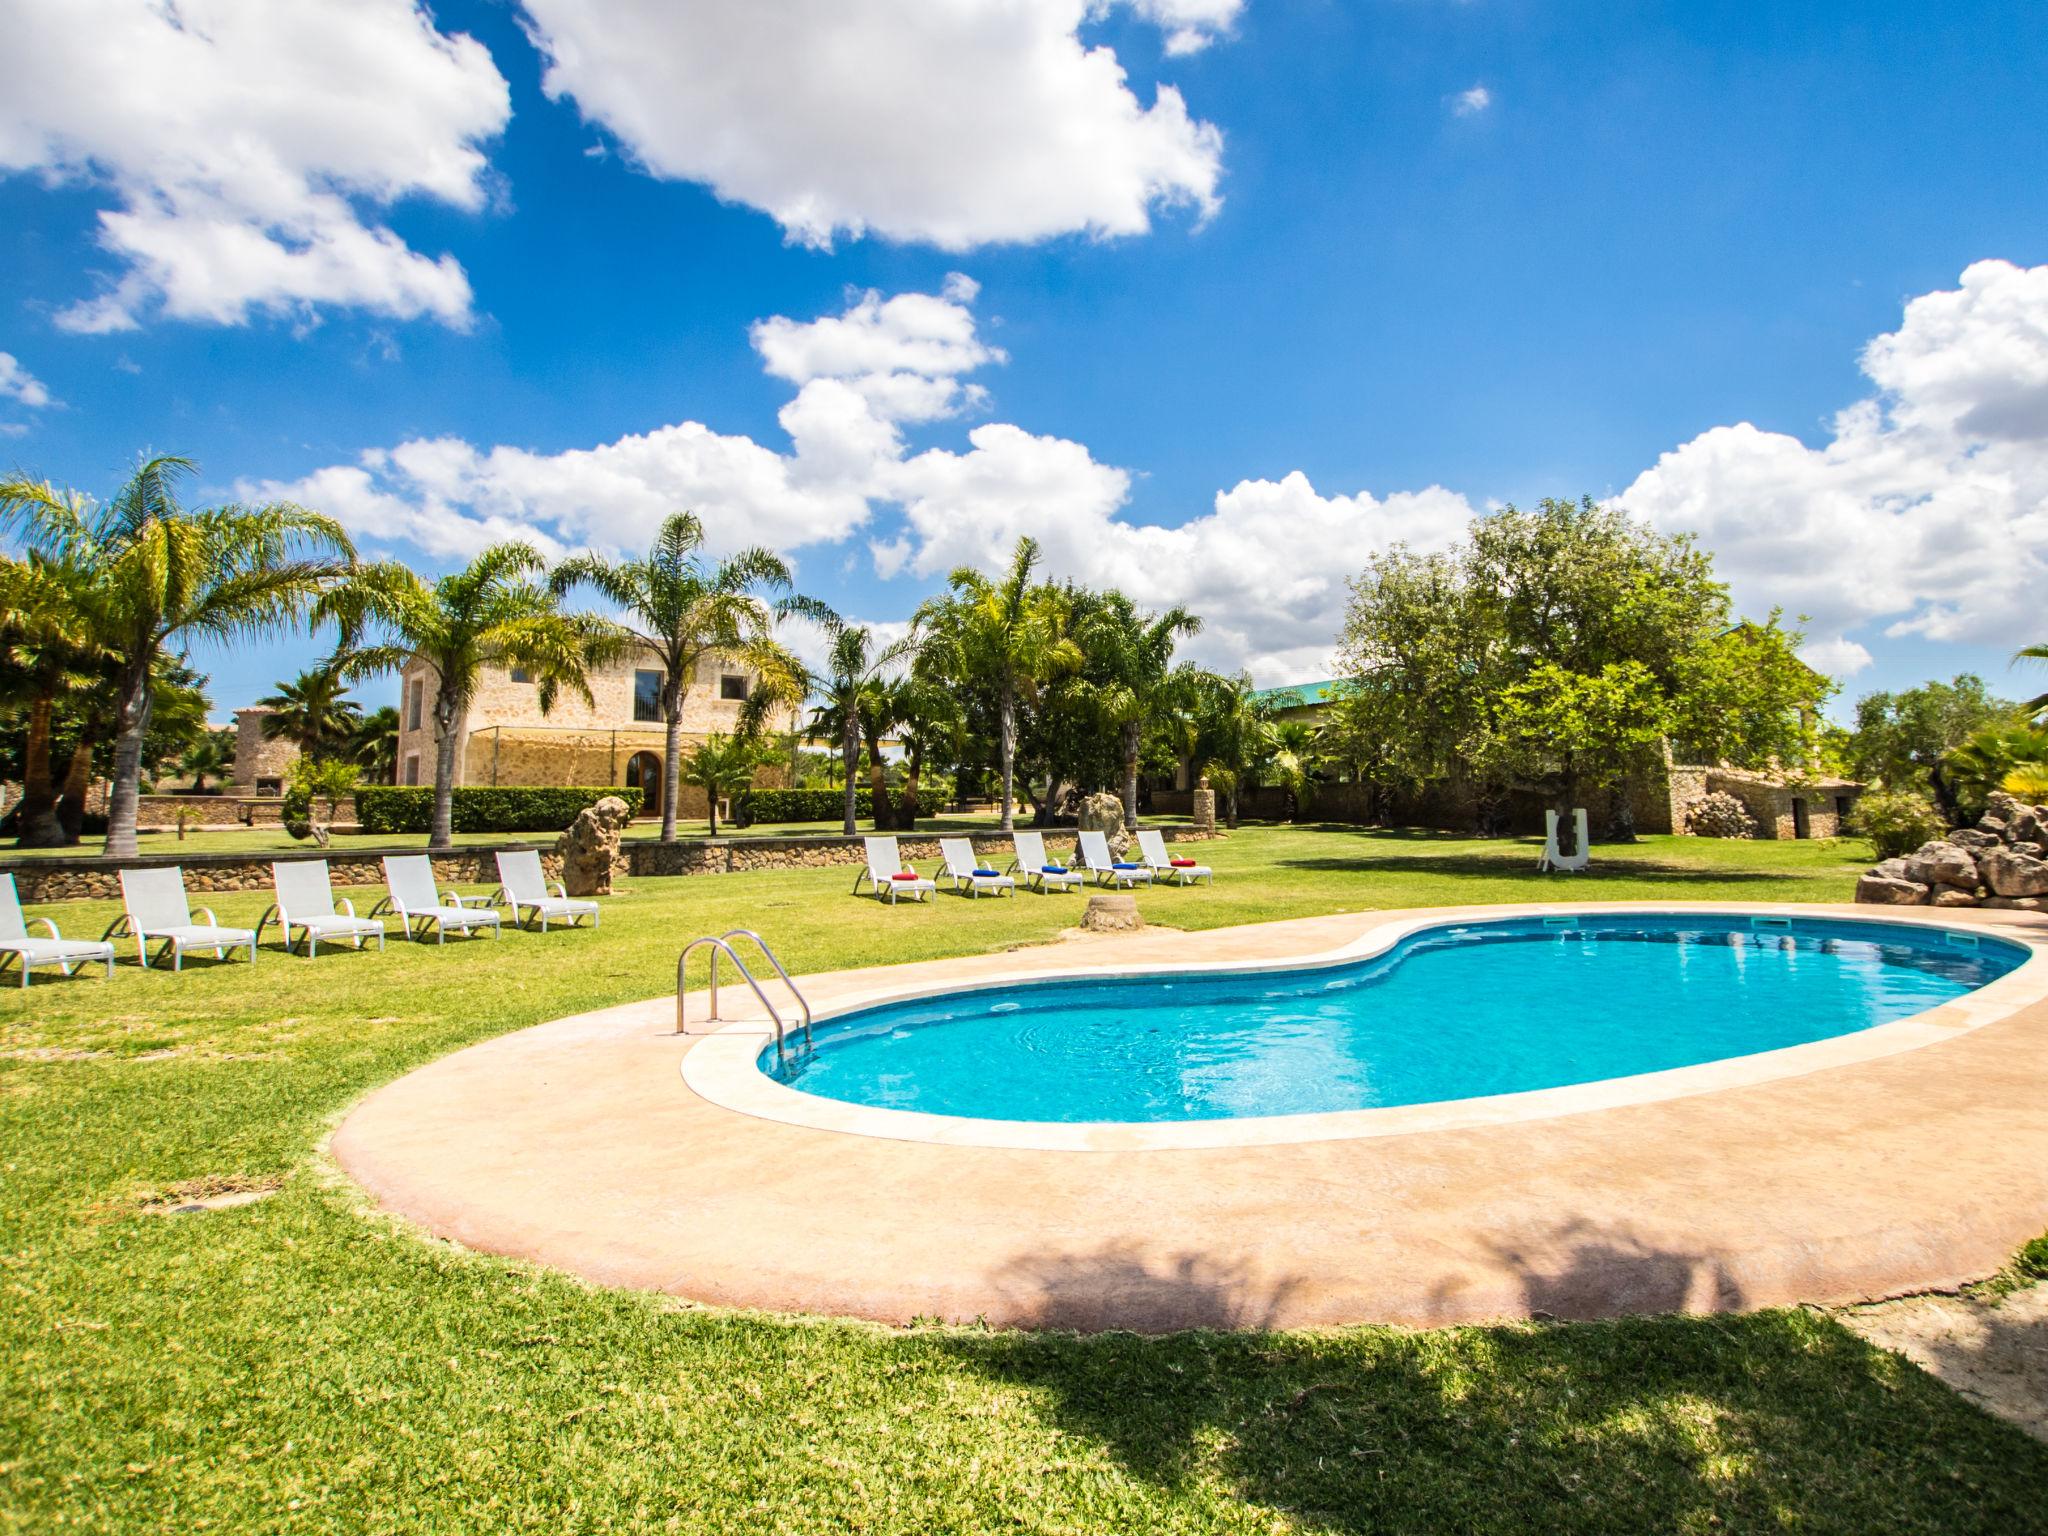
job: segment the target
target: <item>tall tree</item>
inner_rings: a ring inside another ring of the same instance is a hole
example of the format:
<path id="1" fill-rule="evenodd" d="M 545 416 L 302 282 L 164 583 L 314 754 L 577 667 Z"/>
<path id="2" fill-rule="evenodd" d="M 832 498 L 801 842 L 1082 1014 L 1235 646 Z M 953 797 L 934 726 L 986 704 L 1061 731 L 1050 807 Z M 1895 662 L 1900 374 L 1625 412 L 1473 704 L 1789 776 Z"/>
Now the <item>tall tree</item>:
<path id="1" fill-rule="evenodd" d="M 869 626 L 849 624 L 835 614 L 825 617 L 826 660 L 823 668 L 808 675 L 809 689 L 821 701 L 812 716 L 811 729 L 828 740 L 836 736 L 840 744 L 844 781 L 843 832 L 850 837 L 857 829 L 857 772 L 862 735 L 861 718 L 864 696 L 893 676 L 916 647 L 915 635 L 907 635 L 888 645 L 878 645 Z M 879 743 L 870 744 L 878 753 Z"/>
<path id="2" fill-rule="evenodd" d="M 102 660 L 77 574 L 71 567 L 31 553 L 25 560 L 0 559 L 0 693 L 18 700 L 26 716 L 22 758 L 23 796 L 18 816 L 18 847 L 58 847 L 68 840 L 57 815 L 57 787 L 53 769 L 54 724 L 60 698 L 92 682 L 84 669 Z"/>
<path id="3" fill-rule="evenodd" d="M 1953 826 L 1967 819 L 1951 755 L 1965 747 L 1978 732 L 2006 725 L 2021 706 L 1990 695 L 1981 677 L 1965 672 L 1946 682 L 1931 681 L 1906 690 L 1874 692 L 1859 699 L 1845 754 L 1856 777 L 1880 781 L 1895 789 L 1925 789 Z"/>
<path id="4" fill-rule="evenodd" d="M 300 673 L 297 678 L 277 683 L 275 692 L 256 701 L 274 712 L 263 718 L 262 729 L 267 737 L 292 741 L 307 760 L 323 760 L 344 752 L 362 717 L 361 707 L 346 696 L 347 683 L 337 657 Z"/>
<path id="5" fill-rule="evenodd" d="M 590 553 L 563 561 L 549 577 L 553 591 L 562 596 L 579 584 L 589 586 L 621 607 L 630 641 L 659 660 L 662 677 L 660 697 L 666 730 L 661 841 L 676 840 L 676 794 L 681 775 L 681 723 L 684 698 L 702 660 L 719 654 L 747 667 L 753 678 L 738 734 L 753 736 L 773 705 L 800 705 L 804 696 L 804 673 L 800 663 L 774 637 L 773 618 L 797 612 L 821 620 L 828 610 L 812 600 L 792 595 L 792 575 L 786 563 L 766 547 L 750 547 L 715 562 L 705 559 L 703 525 L 694 513 L 683 510 L 666 518 L 646 556 L 615 563 Z M 777 594 L 772 609 L 757 593 Z"/>
<path id="6" fill-rule="evenodd" d="M 231 772 L 235 753 L 235 732 L 231 729 L 205 731 L 186 750 L 178 762 L 178 773 L 190 778 L 193 792 L 205 792 L 208 777 L 224 778 Z"/>
<path id="7" fill-rule="evenodd" d="M 681 782 L 704 789 L 707 795 L 709 836 L 716 837 L 718 833 L 718 803 L 721 797 L 739 792 L 752 784 L 756 771 L 780 756 L 778 751 L 757 737 L 712 733 L 684 759 Z"/>
<path id="8" fill-rule="evenodd" d="M 294 628 L 317 597 L 353 564 L 354 550 L 341 526 L 329 517 L 286 502 L 187 510 L 178 500 L 179 483 L 195 471 L 190 461 L 170 455 L 145 460 L 105 505 L 28 480 L 0 481 L 0 526 L 20 530 L 30 550 L 76 568 L 91 589 L 96 635 L 118 659 L 116 734 L 105 856 L 132 857 L 136 854 L 136 812 L 154 667 L 173 643 L 198 639 L 221 644 L 282 634 Z"/>
<path id="9" fill-rule="evenodd" d="M 522 668 L 535 679 L 541 712 L 548 713 L 564 690 L 592 703 L 589 669 L 622 655 L 628 643 L 622 631 L 597 615 L 562 611 L 557 594 L 537 579 L 547 563 L 533 546 L 510 541 L 485 548 L 465 568 L 428 582 L 402 564 L 386 562 L 361 567 L 321 596 L 314 610 L 315 621 L 336 623 L 342 633 L 343 675 L 356 681 L 401 669 L 415 657 L 424 660 L 434 673 L 435 780 L 430 847 L 452 845 L 452 800 L 459 732 L 484 667 Z"/>
<path id="10" fill-rule="evenodd" d="M 1178 639 L 1198 633 L 1201 620 L 1178 605 L 1159 615 L 1146 615 L 1121 591 L 1106 592 L 1084 621 L 1078 639 L 1090 670 L 1102 674 L 1092 691 L 1100 716 L 1115 731 L 1121 756 L 1121 792 L 1126 830 L 1136 831 L 1138 775 L 1146 724 L 1165 704 L 1173 673 L 1173 654 Z"/>
<path id="11" fill-rule="evenodd" d="M 1083 656 L 1073 640 L 1060 634 L 1047 604 L 1036 599 L 1031 579 L 1041 553 L 1035 539 L 1020 537 L 1006 572 L 994 578 L 968 566 L 956 569 L 949 578 L 949 593 L 920 607 L 918 621 L 954 676 L 986 682 L 996 698 L 1002 831 L 1013 831 L 1019 704 L 1035 684 L 1059 672 L 1078 670 Z"/>
<path id="12" fill-rule="evenodd" d="M 395 782 L 398 742 L 401 726 L 401 716 L 396 706 L 384 705 L 363 714 L 351 732 L 348 748 L 349 757 L 359 766 L 373 783 L 390 784 Z"/>

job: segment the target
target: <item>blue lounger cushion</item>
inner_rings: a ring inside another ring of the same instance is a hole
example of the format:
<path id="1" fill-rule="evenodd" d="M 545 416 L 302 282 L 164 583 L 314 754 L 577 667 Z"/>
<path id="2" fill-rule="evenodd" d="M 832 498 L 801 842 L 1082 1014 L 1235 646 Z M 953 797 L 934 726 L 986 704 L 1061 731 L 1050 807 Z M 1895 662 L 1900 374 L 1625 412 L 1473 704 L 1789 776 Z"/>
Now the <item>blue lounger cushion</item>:
<path id="1" fill-rule="evenodd" d="M 1136 870 L 1146 867 L 1140 863 L 1117 861 L 1112 864 L 1112 868 L 1119 870 Z"/>
<path id="2" fill-rule="evenodd" d="M 971 872 L 975 877 L 986 878 L 999 878 L 1001 872 L 992 868 L 978 867 Z"/>
<path id="3" fill-rule="evenodd" d="M 1064 875 L 1070 872 L 1063 866 L 1049 864 L 1041 867 L 1044 874 L 1058 875 Z"/>

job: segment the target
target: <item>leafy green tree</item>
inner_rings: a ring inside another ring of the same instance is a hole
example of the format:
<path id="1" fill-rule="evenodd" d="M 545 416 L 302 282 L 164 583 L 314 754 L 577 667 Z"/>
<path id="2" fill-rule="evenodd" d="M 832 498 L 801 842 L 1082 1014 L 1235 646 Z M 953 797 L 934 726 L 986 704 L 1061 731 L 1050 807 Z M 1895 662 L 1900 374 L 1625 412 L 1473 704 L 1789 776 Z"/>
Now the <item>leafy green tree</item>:
<path id="1" fill-rule="evenodd" d="M 28 848 L 61 846 L 67 839 L 57 814 L 57 788 L 53 770 L 54 724 L 60 700 L 92 682 L 91 668 L 102 659 L 80 591 L 79 574 L 69 566 L 32 553 L 24 560 L 0 558 L 0 696 L 20 708 L 25 718 L 20 768 L 24 794 L 18 811 L 17 846 Z"/>
<path id="2" fill-rule="evenodd" d="M 1226 824 L 1236 828 L 1240 818 L 1240 790 L 1250 784 L 1270 741 L 1270 713 L 1260 705 L 1248 674 L 1227 677 L 1205 672 L 1196 676 L 1193 709 L 1202 772 L 1210 779 L 1212 788 L 1222 796 Z"/>
<path id="3" fill-rule="evenodd" d="M 1099 717 L 1114 730 L 1121 751 L 1121 792 L 1126 830 L 1136 831 L 1138 776 L 1146 723 L 1166 704 L 1173 671 L 1173 655 L 1178 639 L 1198 633 L 1201 620 L 1178 605 L 1159 615 L 1144 614 L 1122 591 L 1106 592 L 1081 624 L 1077 640 L 1086 667 L 1102 677 L 1090 690 Z"/>
<path id="4" fill-rule="evenodd" d="M 363 716 L 360 705 L 346 696 L 347 683 L 337 658 L 301 672 L 297 678 L 278 683 L 274 692 L 256 701 L 274 712 L 264 717 L 261 728 L 268 738 L 290 740 L 308 760 L 325 760 L 345 751 Z"/>
<path id="5" fill-rule="evenodd" d="M 1967 820 L 1950 758 L 1980 730 L 2005 724 L 2015 715 L 2016 705 L 1990 695 L 1981 677 L 1963 672 L 1947 682 L 1931 681 L 1911 689 L 1871 693 L 1859 699 L 1846 754 L 1855 776 L 1894 787 L 1928 792 L 1953 826 Z"/>
<path id="6" fill-rule="evenodd" d="M 1923 843 L 1941 836 L 1947 826 L 1941 815 L 1925 797 L 1913 789 L 1878 786 L 1861 794 L 1852 813 L 1853 827 L 1871 840 L 1879 859 L 1901 857 L 1917 850 Z"/>
<path id="7" fill-rule="evenodd" d="M 715 732 L 685 757 L 679 782 L 704 789 L 708 800 L 709 836 L 718 836 L 718 804 L 721 797 L 733 795 L 751 786 L 757 770 L 780 757 L 772 747 L 757 738 L 739 734 L 730 737 Z"/>
<path id="8" fill-rule="evenodd" d="M 396 561 L 363 566 L 321 595 L 313 611 L 316 622 L 334 622 L 341 631 L 344 675 L 353 682 L 400 669 L 417 656 L 434 672 L 435 776 L 430 848 L 452 846 L 452 796 L 459 731 L 484 668 L 522 668 L 536 680 L 539 706 L 545 715 L 565 690 L 592 703 L 589 670 L 619 657 L 628 644 L 622 630 L 594 614 L 564 611 L 555 592 L 536 579 L 546 567 L 538 549 L 511 541 L 485 548 L 464 568 L 429 582 Z"/>
<path id="9" fill-rule="evenodd" d="M 1954 813 L 1943 807 L 1952 825 L 1972 820 L 1983 812 L 1990 793 L 2003 788 L 2012 793 L 2007 781 L 2017 775 L 2024 781 L 2029 768 L 2038 768 L 2048 756 L 2048 728 L 2031 724 L 2022 710 L 1975 731 L 1960 745 L 1943 757 L 1937 770 L 1944 788 L 1953 797 Z"/>
<path id="10" fill-rule="evenodd" d="M 624 626 L 635 645 L 658 660 L 662 676 L 660 698 L 666 730 L 661 841 L 676 840 L 675 802 L 681 769 L 681 717 L 687 689 L 704 659 L 722 654 L 747 667 L 755 676 L 739 725 L 740 735 L 753 736 L 774 704 L 800 705 L 805 692 L 802 665 L 774 638 L 773 618 L 797 612 L 822 620 L 828 611 L 812 600 L 792 595 L 792 573 L 782 559 L 764 547 L 747 548 L 714 563 L 703 556 L 704 530 L 696 514 L 684 510 L 665 519 L 647 555 L 615 563 L 591 553 L 565 560 L 550 576 L 550 585 L 559 596 L 582 584 L 593 588 L 624 610 Z M 779 595 L 772 609 L 757 594 L 763 592 Z"/>
<path id="11" fill-rule="evenodd" d="M 1019 539 L 1008 568 L 997 578 L 965 566 L 950 573 L 948 593 L 921 606 L 917 618 L 948 675 L 985 684 L 995 698 L 1002 831 L 1013 831 L 1019 708 L 1032 689 L 1052 677 L 1078 670 L 1084 657 L 1071 637 L 1061 634 L 1054 608 L 1034 588 L 1032 577 L 1041 553 L 1035 539 Z"/>
<path id="12" fill-rule="evenodd" d="M 189 510 L 178 503 L 178 484 L 194 471 L 188 459 L 163 456 L 146 459 L 106 504 L 23 479 L 0 482 L 0 527 L 20 531 L 31 551 L 73 567 L 81 577 L 95 636 L 118 659 L 116 737 L 105 854 L 131 858 L 136 852 L 136 811 L 155 665 L 173 643 L 204 639 L 219 644 L 280 634 L 293 629 L 316 598 L 351 566 L 355 551 L 335 520 L 286 502 Z"/>
<path id="13" fill-rule="evenodd" d="M 1674 738 L 1705 760 L 1760 767 L 1776 761 L 1802 771 L 1811 755 L 1815 710 L 1830 686 L 1795 657 L 1799 637 L 1777 622 L 1732 624 L 1725 588 L 1713 578 L 1710 558 L 1686 537 L 1667 537 L 1587 498 L 1576 503 L 1546 500 L 1533 512 L 1510 507 L 1474 521 L 1467 542 L 1452 551 L 1422 557 L 1400 547 L 1376 558 L 1354 585 L 1342 645 L 1353 711 L 1388 731 L 1376 771 L 1413 784 L 1462 779 L 1487 815 L 1509 789 L 1533 788 L 1567 811 L 1591 786 L 1608 789 L 1619 816 L 1614 835 L 1627 837 L 1628 784 L 1654 766 L 1663 741 Z"/>
<path id="14" fill-rule="evenodd" d="M 811 719 L 812 732 L 840 742 L 844 780 L 843 832 L 850 836 L 856 831 L 857 777 L 862 732 L 861 711 L 873 690 L 887 682 L 912 653 L 916 643 L 911 635 L 881 646 L 869 626 L 849 624 L 835 614 L 824 619 L 827 647 L 825 668 L 808 675 L 810 691 L 821 700 Z M 871 741 L 871 749 L 878 753 L 880 744 Z"/>

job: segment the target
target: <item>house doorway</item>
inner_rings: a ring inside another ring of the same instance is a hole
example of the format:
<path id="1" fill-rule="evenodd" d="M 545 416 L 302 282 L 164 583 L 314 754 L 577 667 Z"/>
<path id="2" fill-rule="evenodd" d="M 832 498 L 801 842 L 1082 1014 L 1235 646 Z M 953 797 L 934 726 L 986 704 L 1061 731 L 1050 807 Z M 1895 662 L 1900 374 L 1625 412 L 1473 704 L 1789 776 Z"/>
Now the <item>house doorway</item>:
<path id="1" fill-rule="evenodd" d="M 1807 803 L 1804 798 L 1794 797 L 1791 803 L 1794 826 L 1794 835 L 1796 839 L 1807 839 L 1811 836 Z"/>
<path id="2" fill-rule="evenodd" d="M 663 781 L 662 760 L 656 753 L 642 751 L 632 755 L 625 766 L 625 786 L 639 788 L 642 792 L 642 804 L 639 814 L 645 816 L 659 816 L 662 811 L 662 795 Z"/>

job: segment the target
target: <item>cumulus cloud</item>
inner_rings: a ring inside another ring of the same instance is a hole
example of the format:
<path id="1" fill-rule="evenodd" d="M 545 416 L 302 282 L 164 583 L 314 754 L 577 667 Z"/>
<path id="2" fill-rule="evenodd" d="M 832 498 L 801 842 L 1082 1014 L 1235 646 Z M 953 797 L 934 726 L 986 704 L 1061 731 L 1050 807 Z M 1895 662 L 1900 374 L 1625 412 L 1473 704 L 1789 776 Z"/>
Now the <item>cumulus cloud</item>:
<path id="1" fill-rule="evenodd" d="M 843 381 L 888 421 L 928 421 L 984 401 L 980 386 L 961 386 L 957 376 L 1008 360 L 1005 353 L 979 339 L 971 307 L 980 290 L 972 278 L 951 273 L 940 295 L 906 293 L 885 299 L 873 289 L 861 294 L 844 313 L 802 323 L 778 316 L 755 323 L 749 334 L 769 374 L 803 386 L 823 378 Z"/>
<path id="2" fill-rule="evenodd" d="M 1112 49 L 1084 44 L 1078 35 L 1096 0 L 791 0 L 771 5 L 678 4 L 671 0 L 521 0 L 532 39 L 548 60 L 543 85 L 551 99 L 569 99 L 653 176 L 705 184 L 723 198 L 764 210 L 796 241 L 819 247 L 867 232 L 956 251 L 991 242 L 1029 242 L 1076 231 L 1103 237 L 1144 233 L 1156 207 L 1188 204 L 1204 215 L 1216 208 L 1222 146 L 1219 130 L 1192 117 L 1179 90 L 1164 84 L 1142 103 Z M 1188 51 L 1216 37 L 1240 9 L 1232 0 L 1135 0 L 1136 14 L 1169 29 L 1168 50 Z"/>
<path id="3" fill-rule="evenodd" d="M 308 314 L 328 305 L 465 324 L 472 304 L 468 279 L 452 256 L 424 256 L 367 212 L 414 195 L 471 210 L 486 201 L 486 164 L 480 145 L 499 133 L 509 116 L 509 89 L 482 45 L 465 35 L 445 36 L 417 0 L 263 0 L 16 0 L 8 6 L 9 88 L 0 98 L 0 169 L 109 189 L 118 205 L 101 211 L 99 241 L 123 266 L 108 289 L 61 312 L 58 324 L 83 333 L 130 330 L 155 311 L 183 320 L 238 324 L 256 311 Z"/>
<path id="4" fill-rule="evenodd" d="M 30 409 L 41 409 L 53 404 L 52 396 L 46 386 L 32 374 L 10 353 L 0 351 L 0 398 L 10 399 Z"/>
<path id="5" fill-rule="evenodd" d="M 1493 97 L 1489 89 L 1482 84 L 1476 84 L 1452 97 L 1451 106 L 1453 114 L 1460 117 L 1470 117 L 1484 112 L 1492 105 Z"/>
<path id="6" fill-rule="evenodd" d="M 2039 640 L 2041 594 L 2048 579 L 2048 269 L 1983 260 L 1964 271 L 1958 289 L 1921 295 L 1906 304 L 1902 325 L 1867 345 L 1861 364 L 1877 391 L 1839 412 L 1820 447 L 1745 422 L 1708 431 L 1664 455 L 1619 497 L 1619 504 L 1663 528 L 1698 532 L 1747 611 L 1778 605 L 1811 618 L 1815 642 L 1809 653 L 1851 671 L 1869 658 L 1853 631 L 1881 623 L 1886 634 L 2009 646 Z"/>

